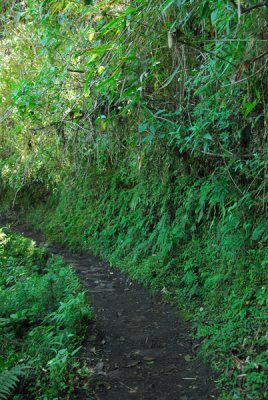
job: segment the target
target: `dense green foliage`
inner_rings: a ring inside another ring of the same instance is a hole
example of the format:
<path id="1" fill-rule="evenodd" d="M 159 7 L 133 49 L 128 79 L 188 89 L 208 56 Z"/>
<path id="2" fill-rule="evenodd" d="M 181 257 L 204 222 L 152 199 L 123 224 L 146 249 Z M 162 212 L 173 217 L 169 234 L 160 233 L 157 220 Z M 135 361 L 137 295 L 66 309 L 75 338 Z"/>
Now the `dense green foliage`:
<path id="1" fill-rule="evenodd" d="M 19 235 L 1 229 L 0 234 L 0 380 L 0 398 L 7 399 L 12 394 L 14 399 L 48 399 L 67 398 L 79 385 L 83 384 L 83 375 L 89 377 L 89 371 L 83 367 L 75 357 L 92 316 L 88 301 L 71 267 L 67 266 L 60 257 L 50 256 L 45 249 L 37 247 L 34 242 Z"/>
<path id="2" fill-rule="evenodd" d="M 210 358 L 221 374 L 222 399 L 262 399 L 266 397 L 264 376 L 268 361 L 264 359 L 267 287 L 267 187 L 268 156 L 267 111 L 267 3 L 250 0 L 141 0 L 131 1 L 29 0 L 23 1 L 3 2 L 1 22 L 0 94 L 1 188 L 2 210 L 18 206 L 54 240 L 68 243 L 71 247 L 90 249 L 105 256 L 114 264 L 119 265 L 144 284 L 161 291 L 183 308 L 189 308 L 198 335 L 203 337 L 202 352 Z"/>
<path id="3" fill-rule="evenodd" d="M 201 226 L 196 226 L 196 212 L 200 213 L 200 198 L 207 189 L 205 178 L 200 188 L 195 182 L 175 179 L 172 184 L 166 174 L 156 175 L 155 181 L 140 182 L 129 188 L 119 188 L 122 183 L 119 173 L 114 170 L 110 176 L 98 177 L 94 174 L 66 188 L 62 188 L 45 205 L 32 211 L 28 218 L 37 225 L 53 240 L 62 242 L 75 249 L 81 248 L 90 249 L 108 259 L 112 265 L 118 265 L 138 281 L 154 290 L 161 291 L 167 298 L 186 310 L 195 322 L 195 334 L 202 339 L 202 354 L 208 359 L 212 360 L 217 370 L 224 373 L 219 379 L 223 391 L 222 398 L 264 398 L 267 394 L 266 378 L 268 370 L 268 360 L 265 351 L 267 343 L 267 313 L 266 315 L 268 251 L 263 240 L 257 240 L 266 227 L 264 222 L 249 219 L 246 226 L 243 225 L 243 213 L 236 212 L 232 217 L 207 219 Z M 176 212 L 170 217 L 174 204 L 177 204 Z"/>

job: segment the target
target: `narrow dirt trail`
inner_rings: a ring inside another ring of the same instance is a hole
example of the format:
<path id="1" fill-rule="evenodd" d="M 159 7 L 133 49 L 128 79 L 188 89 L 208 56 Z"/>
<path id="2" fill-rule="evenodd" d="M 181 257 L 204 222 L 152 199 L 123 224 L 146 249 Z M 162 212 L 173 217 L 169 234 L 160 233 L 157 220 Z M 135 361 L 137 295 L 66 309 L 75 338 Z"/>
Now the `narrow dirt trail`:
<path id="1" fill-rule="evenodd" d="M 96 321 L 90 328 L 89 332 L 79 356 L 88 362 L 95 371 L 94 378 L 95 382 L 93 396 L 97 400 L 206 400 L 216 398 L 214 391 L 213 376 L 211 369 L 200 361 L 195 359 L 193 352 L 193 344 L 189 334 L 189 324 L 182 320 L 173 307 L 161 302 L 160 298 L 151 296 L 147 290 L 132 282 L 120 272 L 109 267 L 107 263 L 96 257 L 89 254 L 74 254 L 59 246 L 49 246 L 49 250 L 53 253 L 62 255 L 67 262 L 73 265 L 84 287 L 88 290 L 90 299 L 95 313 Z M 41 234 L 28 230 L 25 226 L 17 225 L 12 228 L 34 239 L 40 244 L 44 243 L 44 239 Z M 89 395 L 81 391 L 78 396 L 79 399 L 91 399 Z"/>

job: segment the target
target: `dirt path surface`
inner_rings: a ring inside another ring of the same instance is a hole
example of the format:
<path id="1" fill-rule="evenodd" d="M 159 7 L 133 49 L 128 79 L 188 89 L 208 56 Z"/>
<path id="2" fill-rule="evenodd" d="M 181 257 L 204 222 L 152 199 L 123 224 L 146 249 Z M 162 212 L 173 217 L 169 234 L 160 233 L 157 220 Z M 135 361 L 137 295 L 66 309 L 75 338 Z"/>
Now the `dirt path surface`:
<path id="1" fill-rule="evenodd" d="M 97 400 L 207 400 L 216 398 L 213 386 L 213 375 L 209 367 L 197 360 L 194 353 L 194 345 L 189 335 L 189 324 L 181 319 L 174 308 L 162 302 L 160 298 L 151 296 L 147 290 L 132 282 L 125 276 L 116 270 L 110 268 L 107 263 L 96 257 L 89 254 L 74 254 L 59 246 L 49 246 L 49 250 L 53 253 L 62 255 L 67 262 L 73 265 L 84 287 L 88 290 L 90 299 L 95 313 L 96 321 L 89 329 L 89 334 L 85 341 L 80 355 L 81 359 L 86 360 L 94 371 L 94 379 L 93 398 Z M 41 234 L 28 230 L 25 226 L 17 225 L 12 228 L 34 239 L 40 244 L 44 244 L 44 239 Z M 82 392 L 77 395 L 79 399 L 92 399 L 87 393 Z"/>

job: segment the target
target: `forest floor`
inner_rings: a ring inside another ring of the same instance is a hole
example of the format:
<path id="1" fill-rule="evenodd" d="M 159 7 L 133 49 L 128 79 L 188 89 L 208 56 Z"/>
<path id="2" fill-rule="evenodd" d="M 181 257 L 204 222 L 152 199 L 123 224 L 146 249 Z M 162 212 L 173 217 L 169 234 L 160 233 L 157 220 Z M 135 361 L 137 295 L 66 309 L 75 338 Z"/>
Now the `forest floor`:
<path id="1" fill-rule="evenodd" d="M 88 335 L 79 354 L 79 358 L 90 366 L 94 374 L 93 397 L 98 400 L 207 400 L 216 398 L 213 380 L 214 378 L 211 368 L 196 357 L 197 344 L 191 339 L 189 323 L 179 316 L 175 308 L 163 302 L 160 296 L 152 295 L 145 289 L 133 282 L 126 276 L 115 269 L 111 269 L 108 264 L 99 258 L 87 253 L 75 254 L 62 247 L 49 244 L 49 251 L 63 256 L 65 261 L 73 265 L 83 285 L 88 292 L 96 320 L 89 328 Z M 29 230 L 26 226 L 17 224 L 12 226 L 13 230 L 17 231 L 33 239 L 40 245 L 45 245 L 45 240 L 42 234 Z M 82 390 L 75 398 L 84 399 L 90 399 L 89 395 Z"/>

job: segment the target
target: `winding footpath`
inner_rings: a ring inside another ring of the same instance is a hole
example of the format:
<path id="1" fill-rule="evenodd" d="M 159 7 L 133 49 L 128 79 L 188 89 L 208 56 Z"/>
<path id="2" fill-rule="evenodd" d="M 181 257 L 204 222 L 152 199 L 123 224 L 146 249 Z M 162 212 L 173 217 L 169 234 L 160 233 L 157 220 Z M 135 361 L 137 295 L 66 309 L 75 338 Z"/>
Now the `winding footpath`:
<path id="1" fill-rule="evenodd" d="M 94 370 L 93 394 L 89 395 L 82 390 L 74 398 L 89 400 L 93 398 L 97 400 L 203 400 L 216 399 L 213 381 L 213 373 L 209 367 L 196 358 L 194 350 L 196 347 L 189 336 L 190 326 L 177 313 L 175 308 L 163 302 L 160 297 L 150 295 L 147 290 L 132 282 L 124 275 L 118 271 L 110 268 L 106 262 L 88 253 L 74 254 L 62 247 L 49 245 L 49 249 L 52 253 L 62 255 L 66 262 L 73 265 L 83 285 L 88 292 L 91 303 L 93 307 L 96 320 L 89 328 L 89 333 L 78 356 Z M 40 245 L 45 243 L 44 237 L 39 233 L 32 231 L 21 225 L 13 225 L 13 230 L 20 232 L 36 241 Z"/>

